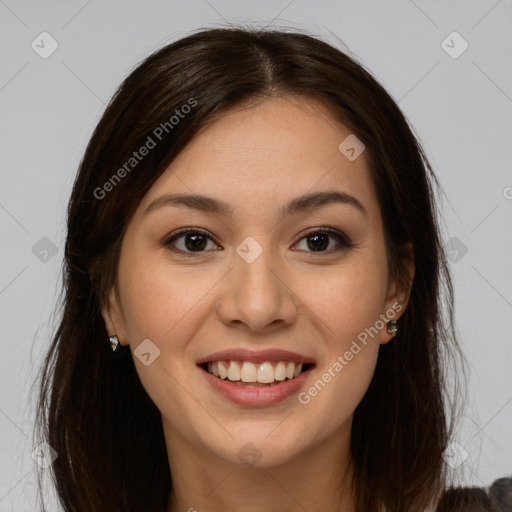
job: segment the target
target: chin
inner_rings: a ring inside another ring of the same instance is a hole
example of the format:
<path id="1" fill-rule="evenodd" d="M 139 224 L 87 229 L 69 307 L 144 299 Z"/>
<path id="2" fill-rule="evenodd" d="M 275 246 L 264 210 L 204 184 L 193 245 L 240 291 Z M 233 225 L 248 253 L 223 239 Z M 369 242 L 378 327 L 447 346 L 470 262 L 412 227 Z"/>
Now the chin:
<path id="1" fill-rule="evenodd" d="M 253 428 L 244 429 L 244 433 L 233 434 L 229 441 L 221 446 L 211 446 L 210 451 L 219 458 L 231 464 L 243 466 L 249 468 L 266 468 L 279 467 L 292 461 L 300 455 L 304 448 L 304 437 L 299 435 L 295 435 L 288 430 L 284 439 L 281 435 L 272 436 L 268 434 L 277 426 L 275 422 L 267 428 Z"/>

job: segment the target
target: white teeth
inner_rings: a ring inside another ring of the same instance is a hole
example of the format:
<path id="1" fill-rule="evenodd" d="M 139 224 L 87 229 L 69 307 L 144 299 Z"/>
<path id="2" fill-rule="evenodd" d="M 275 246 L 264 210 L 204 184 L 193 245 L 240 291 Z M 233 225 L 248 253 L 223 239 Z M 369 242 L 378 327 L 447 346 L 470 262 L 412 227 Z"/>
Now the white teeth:
<path id="1" fill-rule="evenodd" d="M 207 372 L 222 379 L 227 379 L 233 382 L 256 383 L 269 384 L 275 381 L 284 381 L 286 378 L 290 380 L 298 376 L 302 373 L 303 363 L 298 363 L 281 361 L 276 363 L 267 361 L 257 365 L 247 361 L 244 362 L 231 360 L 232 361 L 221 361 L 209 362 L 207 365 Z"/>
<path id="2" fill-rule="evenodd" d="M 295 364 L 292 362 L 288 362 L 286 365 L 286 375 L 288 379 L 292 379 L 294 377 L 295 369 Z"/>
<path id="3" fill-rule="evenodd" d="M 257 382 L 258 378 L 258 373 L 257 369 L 255 365 L 249 362 L 244 362 L 242 366 L 241 373 L 241 380 L 244 382 L 253 382 L 251 383 Z"/>
<path id="4" fill-rule="evenodd" d="M 218 363 L 219 377 L 222 379 L 226 379 L 228 375 L 227 364 L 225 361 L 219 361 Z"/>
<path id="5" fill-rule="evenodd" d="M 270 362 L 266 362 L 259 365 L 258 370 L 257 377 L 257 381 L 261 383 L 272 383 L 275 379 L 275 372 L 273 367 Z"/>
<path id="6" fill-rule="evenodd" d="M 278 381 L 282 381 L 286 379 L 286 363 L 282 362 L 280 362 L 276 365 L 275 372 L 275 379 Z"/>
<path id="7" fill-rule="evenodd" d="M 235 361 L 231 361 L 231 362 L 228 369 L 228 379 L 231 381 L 240 381 L 241 371 L 240 367 Z"/>

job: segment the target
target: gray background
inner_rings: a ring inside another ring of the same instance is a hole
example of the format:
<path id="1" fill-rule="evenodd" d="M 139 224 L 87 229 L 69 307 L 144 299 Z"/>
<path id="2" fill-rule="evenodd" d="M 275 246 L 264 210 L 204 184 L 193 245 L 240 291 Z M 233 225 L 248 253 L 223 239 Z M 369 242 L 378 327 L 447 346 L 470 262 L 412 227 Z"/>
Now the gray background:
<path id="1" fill-rule="evenodd" d="M 453 249 L 451 267 L 455 277 L 457 322 L 463 346 L 470 363 L 469 406 L 457 437 L 454 460 L 467 452 L 467 458 L 452 473 L 464 484 L 489 485 L 493 479 L 512 473 L 512 343 L 512 273 L 511 266 L 512 184 L 511 161 L 512 73 L 510 68 L 512 43 L 512 4 L 511 0 L 453 1 L 314 1 L 296 0 L 248 2 L 224 0 L 162 1 L 28 1 L 0 0 L 0 28 L 2 63 L 0 74 L 1 146 L 0 222 L 2 237 L 2 264 L 0 270 L 0 305 L 2 316 L 0 410 L 0 511 L 34 511 L 35 465 L 32 455 L 33 397 L 29 388 L 51 333 L 51 315 L 60 285 L 60 271 L 65 233 L 65 210 L 77 167 L 92 131 L 111 95 L 124 77 L 147 53 L 200 27 L 237 22 L 303 28 L 344 49 L 335 38 L 339 37 L 395 98 L 414 127 L 446 192 L 444 239 Z M 31 47 L 33 40 L 40 52 L 52 49 L 46 31 L 58 42 L 58 49 L 45 60 Z M 465 40 L 470 46 L 459 56 Z M 443 42 L 455 30 L 463 39 L 453 35 Z"/>

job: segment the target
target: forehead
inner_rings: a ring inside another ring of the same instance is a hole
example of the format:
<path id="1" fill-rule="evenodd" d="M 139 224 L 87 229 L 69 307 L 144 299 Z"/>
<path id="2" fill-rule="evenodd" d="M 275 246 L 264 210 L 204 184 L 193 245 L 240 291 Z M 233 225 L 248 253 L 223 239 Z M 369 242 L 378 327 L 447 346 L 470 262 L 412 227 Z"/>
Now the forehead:
<path id="1" fill-rule="evenodd" d="M 351 130 L 338 121 L 327 108 L 315 100 L 298 96 L 287 96 L 277 98 L 271 98 L 237 108 L 222 115 L 199 132 L 153 185 L 143 200 L 140 208 L 145 209 L 150 203 L 163 194 L 174 192 L 214 196 L 232 205 L 235 212 L 251 214 L 250 206 L 268 209 L 275 205 L 276 209 L 293 198 L 309 192 L 336 189 L 357 197 L 369 209 L 376 206 L 376 199 L 364 152 L 354 160 L 349 160 L 338 146 L 351 135 Z"/>

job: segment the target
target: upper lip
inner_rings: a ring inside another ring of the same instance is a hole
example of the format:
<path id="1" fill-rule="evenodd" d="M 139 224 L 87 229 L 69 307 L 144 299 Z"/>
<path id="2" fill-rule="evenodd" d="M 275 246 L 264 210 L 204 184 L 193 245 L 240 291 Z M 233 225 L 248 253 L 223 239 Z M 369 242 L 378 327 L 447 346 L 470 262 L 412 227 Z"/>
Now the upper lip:
<path id="1" fill-rule="evenodd" d="M 255 364 L 260 364 L 266 362 L 273 362 L 286 361 L 298 363 L 314 363 L 313 359 L 294 352 L 280 349 L 269 349 L 257 351 L 246 349 L 228 349 L 226 350 L 216 352 L 204 357 L 197 361 L 198 366 L 207 362 L 231 360 L 251 362 Z"/>

